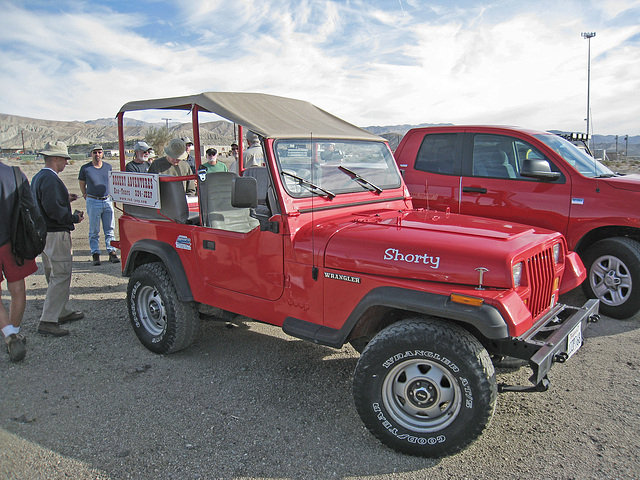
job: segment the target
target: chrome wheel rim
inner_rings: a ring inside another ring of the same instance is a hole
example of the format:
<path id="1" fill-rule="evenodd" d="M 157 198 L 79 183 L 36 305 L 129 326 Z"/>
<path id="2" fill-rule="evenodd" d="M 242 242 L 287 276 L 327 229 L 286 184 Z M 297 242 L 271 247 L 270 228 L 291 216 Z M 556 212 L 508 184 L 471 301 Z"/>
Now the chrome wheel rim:
<path id="1" fill-rule="evenodd" d="M 386 376 L 383 385 L 382 397 L 384 405 L 392 418 L 400 425 L 415 432 L 433 432 L 441 430 L 451 424 L 459 414 L 462 404 L 462 392 L 454 376 L 439 364 L 425 359 L 416 359 L 403 362 L 395 366 Z"/>
<path id="2" fill-rule="evenodd" d="M 142 286 L 139 290 L 136 305 L 139 317 L 142 325 L 147 332 L 154 336 L 159 336 L 166 330 L 167 320 L 166 310 L 162 299 L 158 291 L 154 288 L 150 286 Z"/>

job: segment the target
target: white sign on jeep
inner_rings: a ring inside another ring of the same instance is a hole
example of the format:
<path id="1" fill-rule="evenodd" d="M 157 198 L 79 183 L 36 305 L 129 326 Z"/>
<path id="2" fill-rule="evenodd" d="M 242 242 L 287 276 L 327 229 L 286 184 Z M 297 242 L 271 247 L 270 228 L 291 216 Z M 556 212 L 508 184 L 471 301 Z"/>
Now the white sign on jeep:
<path id="1" fill-rule="evenodd" d="M 124 172 L 117 172 L 111 171 L 109 178 L 109 191 L 112 198 L 116 202 L 160 209 L 159 180 L 159 175 L 155 174 Z"/>

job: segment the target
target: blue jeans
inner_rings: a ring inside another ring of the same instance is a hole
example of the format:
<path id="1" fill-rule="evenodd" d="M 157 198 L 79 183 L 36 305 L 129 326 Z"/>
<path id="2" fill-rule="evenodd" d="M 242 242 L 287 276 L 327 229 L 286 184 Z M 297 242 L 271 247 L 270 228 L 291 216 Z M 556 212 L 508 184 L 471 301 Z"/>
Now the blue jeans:
<path id="1" fill-rule="evenodd" d="M 110 245 L 111 241 L 115 239 L 114 234 L 114 230 L 115 226 L 113 204 L 111 200 L 100 200 L 87 197 L 86 202 L 87 213 L 89 220 L 89 242 L 91 254 L 100 253 L 99 242 L 100 228 L 101 222 L 104 233 L 106 250 L 110 253 L 115 253 L 116 249 Z"/>

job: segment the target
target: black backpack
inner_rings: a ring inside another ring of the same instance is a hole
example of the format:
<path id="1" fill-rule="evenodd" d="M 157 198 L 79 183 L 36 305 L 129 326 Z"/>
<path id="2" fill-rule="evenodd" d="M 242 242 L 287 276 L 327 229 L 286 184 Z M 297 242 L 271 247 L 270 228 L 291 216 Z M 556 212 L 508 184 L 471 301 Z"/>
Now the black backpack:
<path id="1" fill-rule="evenodd" d="M 19 167 L 13 167 L 14 174 L 16 185 L 16 197 L 13 210 L 11 217 L 11 248 L 17 264 L 20 266 L 24 265 L 24 261 L 34 259 L 43 251 L 46 243 L 47 231 L 46 222 L 35 205 L 28 182 L 24 181 L 21 171 Z"/>

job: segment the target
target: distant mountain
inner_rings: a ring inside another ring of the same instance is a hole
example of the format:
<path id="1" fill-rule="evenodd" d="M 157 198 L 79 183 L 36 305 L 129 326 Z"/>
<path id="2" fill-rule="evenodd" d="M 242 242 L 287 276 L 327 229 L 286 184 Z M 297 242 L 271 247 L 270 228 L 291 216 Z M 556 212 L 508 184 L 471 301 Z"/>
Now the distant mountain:
<path id="1" fill-rule="evenodd" d="M 164 126 L 166 122 L 160 122 L 150 123 L 135 119 L 124 117 L 124 126 L 137 126 L 141 127 L 158 126 Z M 84 124 L 98 126 L 117 126 L 117 118 L 101 118 L 101 119 L 85 121 Z M 178 123 L 174 123 L 171 125 L 175 125 Z"/>
<path id="2" fill-rule="evenodd" d="M 43 148 L 47 141 L 62 140 L 70 146 L 70 152 L 86 153 L 92 144 L 100 143 L 107 148 L 115 148 L 118 140 L 117 129 L 117 120 L 113 118 L 104 118 L 86 121 L 63 121 L 43 120 L 4 114 L 0 114 L 0 148 L 14 150 L 23 149 L 33 151 Z M 201 123 L 200 137 L 202 145 L 228 145 L 235 140 L 234 135 L 233 124 L 225 120 Z M 369 132 L 382 136 L 388 140 L 393 151 L 410 128 L 450 125 L 441 123 L 434 124 L 424 123 L 419 125 L 408 124 L 364 127 Z M 149 128 L 157 128 L 165 126 L 164 122 L 149 123 L 131 118 L 125 118 L 125 138 L 130 144 L 144 138 Z M 615 135 L 594 135 L 595 150 L 607 150 L 610 154 L 616 151 Z M 173 123 L 169 124 L 171 134 L 175 137 L 192 136 L 192 123 Z M 628 156 L 640 156 L 640 135 L 628 138 Z M 623 155 L 627 146 L 623 136 L 618 136 L 618 152 Z"/>
<path id="3" fill-rule="evenodd" d="M 4 114 L 0 114 L 0 146 L 4 149 L 24 149 L 28 151 L 35 151 L 41 149 L 50 140 L 61 140 L 68 144 L 71 152 L 84 153 L 92 144 L 100 143 L 107 149 L 109 144 L 116 145 L 118 141 L 117 126 L 117 119 L 101 119 L 83 122 L 77 121 L 57 121 L 36 119 Z M 234 141 L 233 123 L 225 121 L 201 123 L 200 139 L 202 144 L 226 145 Z M 165 122 L 150 123 L 134 119 L 125 118 L 125 140 L 131 143 L 144 138 L 149 128 L 157 128 L 165 126 Z M 175 123 L 168 128 L 174 137 L 192 136 L 192 128 L 191 123 Z"/>
<path id="4" fill-rule="evenodd" d="M 366 130 L 376 135 L 391 134 L 399 134 L 403 136 L 405 135 L 407 131 L 413 128 L 453 125 L 449 123 L 438 123 L 436 124 L 424 123 L 417 125 L 411 125 L 407 124 L 386 126 L 374 126 L 362 127 Z"/>

